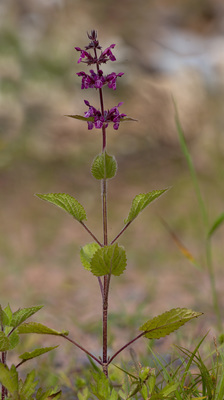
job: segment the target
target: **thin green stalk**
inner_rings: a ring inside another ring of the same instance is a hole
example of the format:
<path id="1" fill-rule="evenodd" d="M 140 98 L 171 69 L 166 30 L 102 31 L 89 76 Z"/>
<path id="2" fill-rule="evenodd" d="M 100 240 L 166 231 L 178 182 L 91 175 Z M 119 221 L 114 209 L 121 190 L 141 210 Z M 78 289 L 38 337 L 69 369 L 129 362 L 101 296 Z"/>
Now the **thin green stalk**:
<path id="1" fill-rule="evenodd" d="M 197 176 L 192 159 L 191 155 L 188 149 L 183 130 L 180 121 L 178 113 L 177 107 L 174 101 L 175 113 L 175 120 L 179 136 L 181 148 L 186 159 L 189 169 L 192 180 L 197 198 L 199 205 L 200 210 L 205 227 L 208 231 L 209 225 L 208 216 L 204 201 L 203 200 L 198 182 Z"/>
<path id="2" fill-rule="evenodd" d="M 217 322 L 217 327 L 220 333 L 222 330 L 222 325 L 221 314 L 216 287 L 215 276 L 213 262 L 212 257 L 211 240 L 208 236 L 209 228 L 209 222 L 208 213 L 206 208 L 205 203 L 202 197 L 199 185 L 197 176 L 192 159 L 191 155 L 188 149 L 184 134 L 180 121 L 178 113 L 177 107 L 174 100 L 173 100 L 175 111 L 175 119 L 180 141 L 181 148 L 186 159 L 195 191 L 199 206 L 202 218 L 206 233 L 205 247 L 206 259 L 206 263 L 208 271 L 210 282 L 212 295 L 213 305 L 216 314 Z"/>
<path id="3" fill-rule="evenodd" d="M 218 296 L 216 288 L 216 283 L 214 269 L 212 261 L 212 253 L 211 238 L 207 236 L 206 241 L 206 258 L 207 262 L 208 270 L 211 286 L 213 302 L 213 306 L 216 314 L 217 320 L 217 327 L 219 332 L 221 333 L 222 331 L 222 320 L 221 313 Z"/>

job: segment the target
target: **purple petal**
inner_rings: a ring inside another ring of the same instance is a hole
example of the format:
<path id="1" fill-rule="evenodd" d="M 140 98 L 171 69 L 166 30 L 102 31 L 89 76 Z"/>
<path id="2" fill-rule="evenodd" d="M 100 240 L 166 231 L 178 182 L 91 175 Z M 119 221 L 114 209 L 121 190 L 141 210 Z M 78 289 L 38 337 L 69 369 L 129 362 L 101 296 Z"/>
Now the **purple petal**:
<path id="1" fill-rule="evenodd" d="M 113 126 L 114 129 L 117 130 L 118 130 L 119 126 L 119 122 L 116 122 Z"/>
<path id="2" fill-rule="evenodd" d="M 88 126 L 88 130 L 92 130 L 94 126 L 93 122 L 89 121 L 87 121 Z"/>

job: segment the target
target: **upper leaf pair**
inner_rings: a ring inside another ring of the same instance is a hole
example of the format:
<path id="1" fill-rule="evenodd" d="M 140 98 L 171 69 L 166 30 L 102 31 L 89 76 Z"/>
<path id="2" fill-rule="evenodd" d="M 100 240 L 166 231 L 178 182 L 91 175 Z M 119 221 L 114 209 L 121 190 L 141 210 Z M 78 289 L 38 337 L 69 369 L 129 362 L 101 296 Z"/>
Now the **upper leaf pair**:
<path id="1" fill-rule="evenodd" d="M 38 197 L 55 205 L 61 208 L 74 217 L 77 221 L 81 222 L 86 219 L 86 213 L 83 207 L 75 198 L 68 194 L 64 193 L 50 193 L 48 194 L 37 194 L 37 198 Z M 92 166 L 92 170 L 93 176 L 97 179 L 103 179 L 112 178 L 116 173 L 116 162 L 114 157 L 106 155 L 108 153 L 103 153 L 96 157 L 94 161 Z M 139 194 L 133 199 L 130 211 L 127 218 L 123 221 L 127 224 L 132 222 L 139 214 L 145 208 L 152 202 L 155 200 L 168 190 L 167 188 L 160 190 L 154 190 L 145 194 Z"/>

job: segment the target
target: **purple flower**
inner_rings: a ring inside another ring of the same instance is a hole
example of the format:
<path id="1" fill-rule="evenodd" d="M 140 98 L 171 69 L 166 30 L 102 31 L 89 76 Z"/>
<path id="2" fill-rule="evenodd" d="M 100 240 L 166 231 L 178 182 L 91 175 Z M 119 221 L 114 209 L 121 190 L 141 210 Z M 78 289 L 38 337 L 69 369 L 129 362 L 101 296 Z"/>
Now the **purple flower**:
<path id="1" fill-rule="evenodd" d="M 112 49 L 115 47 L 115 44 L 113 44 L 111 45 L 102 52 L 99 58 L 99 63 L 106 63 L 108 60 L 115 61 L 116 59 L 111 50 Z"/>
<path id="2" fill-rule="evenodd" d="M 82 71 L 78 73 L 77 74 L 77 75 L 82 77 L 82 82 L 81 89 L 95 88 L 97 89 L 102 88 L 102 87 L 105 83 L 105 79 L 103 76 L 103 71 L 101 70 L 99 70 L 98 74 L 96 73 L 92 70 L 90 70 L 90 75 L 89 75 Z"/>
<path id="3" fill-rule="evenodd" d="M 113 88 L 111 89 L 116 90 L 116 81 L 117 77 L 120 77 L 125 73 L 121 72 L 117 74 L 114 72 L 106 76 L 105 81 L 105 83 L 107 83 L 109 88 Z"/>
<path id="4" fill-rule="evenodd" d="M 103 63 L 105 63 L 110 60 L 115 61 L 116 59 L 111 50 L 115 47 L 115 43 L 111 45 L 107 48 L 97 57 L 95 53 L 93 57 L 87 50 L 90 49 L 102 49 L 99 45 L 98 41 L 94 40 L 89 45 L 85 47 L 86 50 L 84 50 L 78 47 L 74 47 L 77 51 L 81 52 L 80 57 L 78 60 L 78 63 L 83 62 L 83 63 L 87 63 L 89 65 L 95 64 L 99 65 Z"/>
<path id="5" fill-rule="evenodd" d="M 82 48 L 76 47 L 75 48 L 76 50 L 81 52 L 80 58 L 78 59 L 78 63 L 83 62 L 88 63 L 86 64 L 90 65 L 95 63 L 95 60 L 90 53 L 85 50 L 80 49 Z M 83 59 L 87 58 L 86 59 L 86 60 Z"/>
<path id="6" fill-rule="evenodd" d="M 117 74 L 115 73 L 114 72 L 106 76 L 103 76 L 103 71 L 99 69 L 98 73 L 96 73 L 92 70 L 90 70 L 90 75 L 87 74 L 83 71 L 82 71 L 76 74 L 82 77 L 82 82 L 81 89 L 95 88 L 97 89 L 102 88 L 103 85 L 107 84 L 109 88 L 111 88 L 116 91 L 116 79 L 124 74 L 123 72 Z"/>
<path id="7" fill-rule="evenodd" d="M 103 115 L 102 116 L 101 112 L 94 107 L 90 105 L 90 103 L 86 100 L 84 100 L 85 104 L 89 107 L 89 110 L 83 115 L 87 118 L 92 118 L 93 116 L 93 121 L 87 121 L 88 125 L 88 129 L 91 130 L 94 126 L 97 130 L 98 129 L 102 128 L 103 124 L 107 129 L 109 121 L 113 123 L 113 127 L 116 131 L 119 127 L 120 121 L 127 115 L 125 114 L 120 114 L 118 108 L 118 107 L 122 105 L 123 103 L 121 102 L 116 106 L 109 110 L 105 111 Z"/>

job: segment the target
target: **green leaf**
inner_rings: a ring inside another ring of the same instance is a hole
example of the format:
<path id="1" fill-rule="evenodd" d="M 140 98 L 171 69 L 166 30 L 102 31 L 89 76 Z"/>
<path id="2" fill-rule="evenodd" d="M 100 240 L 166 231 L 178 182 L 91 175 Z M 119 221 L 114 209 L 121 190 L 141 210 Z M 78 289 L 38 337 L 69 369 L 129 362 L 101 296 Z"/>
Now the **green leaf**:
<path id="1" fill-rule="evenodd" d="M 10 325 L 11 326 L 15 328 L 31 316 L 40 310 L 43 306 L 37 306 L 33 307 L 20 309 L 13 313 L 12 315 L 12 319 Z"/>
<path id="2" fill-rule="evenodd" d="M 212 226 L 208 233 L 208 237 L 211 237 L 213 234 L 222 223 L 223 223 L 224 219 L 224 213 L 222 213 L 215 221 Z"/>
<path id="3" fill-rule="evenodd" d="M 39 388 L 36 395 L 36 400 L 52 400 L 50 399 L 58 400 L 61 396 L 61 391 L 58 391 L 58 389 L 56 393 L 55 389 L 50 389 L 45 392 L 40 388 Z"/>
<path id="4" fill-rule="evenodd" d="M 12 334 L 10 334 L 8 338 L 9 338 L 10 346 L 9 350 L 12 350 L 13 349 L 18 345 L 19 341 L 19 336 L 17 332 L 15 331 L 13 331 Z"/>
<path id="5" fill-rule="evenodd" d="M 4 332 L 0 332 L 0 352 L 9 350 L 10 348 L 10 343 L 9 339 L 5 334 Z"/>
<path id="6" fill-rule="evenodd" d="M 94 242 L 92 243 L 87 244 L 81 248 L 80 253 L 80 258 L 83 265 L 85 269 L 90 270 L 91 270 L 91 264 L 90 266 L 91 260 L 92 258 L 95 253 L 100 247 L 97 243 Z"/>
<path id="7" fill-rule="evenodd" d="M 118 276 L 122 274 L 126 267 L 127 263 L 126 254 L 124 248 L 120 246 L 119 247 L 117 243 L 112 245 L 101 248 L 96 251 L 91 260 L 91 271 L 94 275 L 99 276 L 103 276 L 108 274 L 112 274 Z"/>
<path id="8" fill-rule="evenodd" d="M 13 398 L 17 399 L 18 397 L 18 374 L 14 365 L 11 366 L 11 369 L 10 369 L 5 365 L 1 363 L 0 364 L 0 381 L 3 386 L 9 391 Z"/>
<path id="9" fill-rule="evenodd" d="M 74 217 L 77 221 L 82 222 L 80 221 L 86 220 L 86 213 L 83 207 L 76 199 L 69 195 L 64 193 L 51 193 L 47 194 L 37 194 L 36 196 L 57 206 L 61 208 L 67 212 Z"/>
<path id="10" fill-rule="evenodd" d="M 68 332 L 66 331 L 59 332 L 46 326 L 39 323 L 34 322 L 30 322 L 28 323 L 24 323 L 20 325 L 17 329 L 17 332 L 20 334 L 34 333 L 41 334 L 47 334 L 60 336 L 63 335 L 68 335 Z"/>
<path id="11" fill-rule="evenodd" d="M 91 169 L 92 174 L 95 178 L 99 180 L 104 179 L 108 179 L 113 178 L 116 174 L 117 168 L 117 164 L 114 156 L 109 155 L 105 152 L 104 152 L 97 156 L 96 156 L 93 162 Z"/>
<path id="12" fill-rule="evenodd" d="M 166 397 L 168 396 L 177 390 L 178 386 L 179 386 L 179 382 L 175 383 L 170 383 L 165 386 L 159 393 L 159 394 L 164 396 L 164 398 L 168 398 Z"/>
<path id="13" fill-rule="evenodd" d="M 36 349 L 31 352 L 26 352 L 19 356 L 19 358 L 20 358 L 25 361 L 25 360 L 29 360 L 35 358 L 52 350 L 58 347 L 58 345 L 53 347 L 48 347 Z"/>
<path id="14" fill-rule="evenodd" d="M 132 202 L 131 208 L 129 214 L 127 218 L 124 222 L 125 222 L 125 224 L 132 222 L 138 215 L 141 211 L 153 201 L 163 194 L 163 193 L 167 191 L 169 189 L 166 189 L 162 190 L 155 190 L 151 192 L 149 192 L 145 194 L 140 194 L 135 197 Z"/>
<path id="15" fill-rule="evenodd" d="M 8 325 L 10 325 L 12 317 L 13 314 L 9 304 L 8 305 L 4 310 L 4 311 L 8 318 Z"/>
<path id="16" fill-rule="evenodd" d="M 93 377 L 95 381 L 94 385 L 91 384 L 91 392 L 100 400 L 105 400 L 110 398 L 110 385 L 109 381 L 102 372 L 101 374 L 92 373 Z"/>
<path id="17" fill-rule="evenodd" d="M 20 397 L 23 399 L 30 399 L 33 394 L 35 393 L 38 382 L 39 381 L 35 380 L 35 372 L 34 370 L 29 373 L 28 373 L 24 382 L 23 384 L 22 382 L 22 386 L 20 390 Z"/>
<path id="18" fill-rule="evenodd" d="M 149 339 L 158 339 L 167 335 L 176 330 L 190 320 L 199 316 L 203 313 L 193 311 L 189 309 L 183 308 L 177 308 L 166 312 L 148 321 L 139 328 L 141 331 L 145 331 L 144 336 Z"/>
<path id="19" fill-rule="evenodd" d="M 4 328 L 7 324 L 8 326 L 9 320 L 9 319 L 7 315 L 0 305 L 0 325 Z"/>
<path id="20" fill-rule="evenodd" d="M 56 392 L 53 391 L 55 390 L 51 390 L 51 394 L 49 395 L 48 396 L 46 400 L 57 400 L 61 398 L 62 391 L 60 390 Z M 42 400 L 41 398 L 40 400 Z"/>

